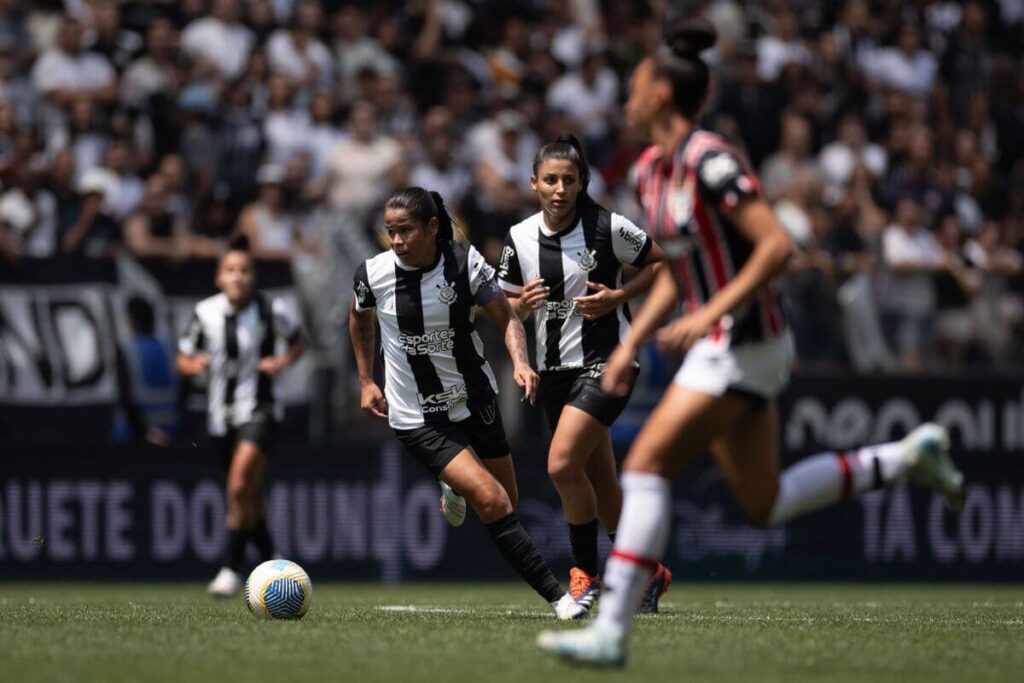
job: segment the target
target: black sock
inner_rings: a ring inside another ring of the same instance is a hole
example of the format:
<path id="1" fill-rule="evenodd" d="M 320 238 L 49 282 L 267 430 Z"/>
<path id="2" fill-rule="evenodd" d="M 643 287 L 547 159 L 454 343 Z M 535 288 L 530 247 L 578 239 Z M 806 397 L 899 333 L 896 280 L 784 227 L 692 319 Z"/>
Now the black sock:
<path id="1" fill-rule="evenodd" d="M 245 548 L 246 535 L 243 531 L 229 528 L 227 532 L 227 539 L 223 565 L 239 573 L 242 564 Z"/>
<path id="2" fill-rule="evenodd" d="M 562 597 L 563 592 L 559 583 L 514 513 L 510 513 L 506 517 L 485 525 L 494 543 L 505 559 L 535 591 L 550 603 L 558 601 Z"/>
<path id="3" fill-rule="evenodd" d="M 261 518 L 258 522 L 248 530 L 249 538 L 257 548 L 261 561 L 266 561 L 272 559 L 273 555 L 273 544 L 265 518 Z"/>
<path id="4" fill-rule="evenodd" d="M 616 532 L 614 531 L 609 531 L 611 532 L 607 532 L 607 535 L 612 544 L 614 545 L 616 536 Z"/>
<path id="5" fill-rule="evenodd" d="M 583 524 L 569 524 L 569 535 L 574 565 L 593 577 L 598 572 L 597 541 L 598 523 L 595 519 Z"/>

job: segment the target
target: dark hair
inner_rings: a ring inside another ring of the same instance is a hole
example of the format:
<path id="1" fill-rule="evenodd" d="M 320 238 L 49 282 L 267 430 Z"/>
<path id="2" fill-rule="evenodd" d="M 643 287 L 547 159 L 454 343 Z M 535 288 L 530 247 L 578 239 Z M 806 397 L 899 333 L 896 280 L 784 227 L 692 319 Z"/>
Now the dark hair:
<path id="1" fill-rule="evenodd" d="M 589 205 L 595 203 L 588 193 L 588 189 L 590 178 L 590 168 L 581 141 L 573 133 L 563 133 L 556 138 L 556 140 L 541 147 L 535 156 L 533 163 L 533 171 L 535 176 L 544 161 L 550 159 L 566 159 L 575 165 L 580 176 L 580 191 L 577 197 L 577 210 L 581 211 Z"/>
<path id="2" fill-rule="evenodd" d="M 229 239 L 226 252 L 239 251 L 248 254 L 250 253 L 250 242 L 248 236 L 243 233 L 237 233 Z"/>
<path id="3" fill-rule="evenodd" d="M 155 315 L 153 307 L 148 300 L 139 296 L 133 296 L 128 299 L 126 308 L 128 318 L 134 330 L 142 334 L 153 334 L 155 327 Z"/>
<path id="4" fill-rule="evenodd" d="M 709 79 L 709 69 L 700 56 L 702 52 L 715 44 L 717 36 L 714 28 L 705 18 L 679 18 L 670 23 L 665 30 L 665 42 L 669 51 L 659 52 L 654 58 L 654 77 L 667 79 L 673 86 L 673 107 L 682 115 L 688 118 L 694 118 L 703 104 L 707 94 Z"/>
<path id="5" fill-rule="evenodd" d="M 404 209 L 415 219 L 425 225 L 433 218 L 438 218 L 438 229 L 436 237 L 438 241 L 454 239 L 454 222 L 445 205 L 443 199 L 439 193 L 414 186 L 404 188 L 392 194 L 385 203 L 385 209 Z"/>

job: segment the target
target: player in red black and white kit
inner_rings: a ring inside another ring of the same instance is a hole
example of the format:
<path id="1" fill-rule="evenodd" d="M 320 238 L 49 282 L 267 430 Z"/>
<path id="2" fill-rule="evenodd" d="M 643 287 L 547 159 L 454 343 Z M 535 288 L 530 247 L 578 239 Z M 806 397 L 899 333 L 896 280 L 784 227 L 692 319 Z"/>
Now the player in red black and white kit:
<path id="1" fill-rule="evenodd" d="M 719 136 L 694 124 L 707 92 L 709 72 L 699 53 L 715 44 L 715 32 L 704 20 L 679 20 L 669 25 L 666 35 L 667 48 L 641 62 L 634 71 L 626 112 L 627 124 L 645 132 L 655 142 L 637 161 L 637 181 L 649 231 L 662 248 L 670 268 L 661 270 L 625 341 L 610 355 L 602 379 L 602 389 L 614 395 L 629 390 L 636 350 L 655 333 L 661 348 L 687 352 L 672 384 L 636 438 L 623 465 L 623 505 L 615 545 L 605 571 L 601 609 L 593 626 L 579 631 L 543 632 L 537 642 L 545 650 L 576 661 L 600 665 L 623 665 L 626 652 L 626 638 L 638 597 L 666 549 L 671 519 L 671 480 L 699 456 L 710 451 L 746 515 L 758 525 L 777 525 L 815 509 L 907 477 L 940 493 L 954 510 L 963 503 L 963 478 L 948 455 L 949 436 L 939 425 L 923 424 L 902 440 L 845 452 L 814 455 L 779 473 L 775 397 L 788 378 L 794 347 L 770 281 L 784 269 L 792 251 L 788 238 L 759 191 L 758 182 L 741 157 Z M 681 298 L 684 314 L 659 331 L 658 326 Z"/>

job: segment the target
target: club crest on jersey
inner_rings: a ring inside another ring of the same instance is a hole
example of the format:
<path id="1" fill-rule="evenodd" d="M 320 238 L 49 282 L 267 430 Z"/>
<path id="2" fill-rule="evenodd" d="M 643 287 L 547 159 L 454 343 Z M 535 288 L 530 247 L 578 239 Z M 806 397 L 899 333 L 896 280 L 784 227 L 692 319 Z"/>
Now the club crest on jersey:
<path id="1" fill-rule="evenodd" d="M 597 267 L 596 250 L 588 250 L 590 251 L 576 252 L 578 266 L 582 271 L 587 272 L 593 271 Z"/>
<path id="2" fill-rule="evenodd" d="M 438 301 L 444 305 L 451 305 L 457 301 L 457 295 L 455 287 L 453 283 L 444 282 L 446 283 L 437 285 L 438 293 Z"/>

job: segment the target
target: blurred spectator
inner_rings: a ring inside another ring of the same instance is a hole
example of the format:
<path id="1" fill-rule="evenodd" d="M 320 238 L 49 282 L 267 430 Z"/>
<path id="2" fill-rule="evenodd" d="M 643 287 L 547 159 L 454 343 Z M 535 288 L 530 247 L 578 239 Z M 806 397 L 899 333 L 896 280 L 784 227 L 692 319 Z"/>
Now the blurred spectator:
<path id="1" fill-rule="evenodd" d="M 868 140 L 867 133 L 859 116 L 853 113 L 846 113 L 840 120 L 837 127 L 836 140 L 823 148 L 819 154 L 818 161 L 828 184 L 828 194 L 833 197 L 839 197 L 844 192 L 856 166 L 861 163 L 875 178 L 883 177 L 887 168 L 887 157 L 884 149 Z"/>
<path id="2" fill-rule="evenodd" d="M 862 57 L 862 64 L 868 76 L 880 82 L 884 87 L 893 88 L 915 96 L 924 96 L 930 91 L 937 75 L 937 61 L 934 55 L 922 47 L 919 27 L 911 23 L 906 23 L 900 26 L 895 46 L 875 49 Z"/>
<path id="3" fill-rule="evenodd" d="M 774 200 L 785 192 L 799 170 L 810 167 L 815 168 L 814 160 L 811 155 L 812 143 L 810 126 L 805 118 L 793 112 L 785 112 L 782 118 L 782 129 L 779 149 L 767 158 L 761 168 L 760 177 L 763 189 L 769 200 Z"/>
<path id="4" fill-rule="evenodd" d="M 410 184 L 431 189 L 440 193 L 448 205 L 460 208 L 472 185 L 472 174 L 466 166 L 456 160 L 454 153 L 454 144 L 449 132 L 445 131 L 432 134 L 426 138 L 425 158 L 415 165 L 411 173 Z"/>
<path id="5" fill-rule="evenodd" d="M 264 155 L 266 145 L 263 122 L 252 112 L 251 95 L 243 83 L 237 82 L 226 92 L 226 100 L 218 135 L 217 181 L 222 184 L 235 207 L 240 207 L 252 198 L 256 185 L 256 172 Z"/>
<path id="6" fill-rule="evenodd" d="M 276 73 L 269 76 L 268 108 L 264 121 L 263 129 L 266 142 L 266 160 L 272 164 L 286 165 L 294 155 L 306 149 L 309 141 L 310 129 L 310 120 L 308 111 L 294 107 L 294 89 L 285 76 Z"/>
<path id="7" fill-rule="evenodd" d="M 368 68 L 375 71 L 384 71 L 393 66 L 393 60 L 369 34 L 368 23 L 362 8 L 355 4 L 344 4 L 333 17 L 332 22 L 334 36 L 333 48 L 337 61 L 340 65 L 342 81 L 342 93 L 351 93 L 355 91 L 357 74 L 363 69 Z"/>
<path id="8" fill-rule="evenodd" d="M 920 368 L 931 347 L 937 303 L 933 274 L 947 267 L 947 255 L 929 230 L 922 225 L 920 207 L 911 199 L 903 199 L 897 204 L 892 224 L 885 229 L 883 236 L 883 259 L 889 271 L 888 286 L 883 301 L 883 311 L 893 346 L 904 368 Z"/>
<path id="9" fill-rule="evenodd" d="M 314 181 L 321 181 L 327 173 L 330 152 L 336 143 L 342 141 L 346 135 L 336 123 L 335 103 L 333 93 L 329 90 L 319 90 L 314 93 L 310 101 L 309 112 L 310 123 L 307 135 L 307 143 L 306 152 L 310 155 L 311 163 L 311 176 Z"/>
<path id="10" fill-rule="evenodd" d="M 8 256 L 12 258 L 33 258 L 38 259 L 52 257 L 57 253 L 57 227 L 56 204 L 54 196 L 41 185 L 36 171 L 22 166 L 13 178 L 10 187 L 0 195 L 0 231 L 6 228 L 7 234 L 5 241 Z"/>
<path id="11" fill-rule="evenodd" d="M 131 253 L 141 258 L 158 257 L 171 260 L 183 259 L 190 254 L 188 225 L 177 219 L 175 214 L 168 209 L 166 180 L 158 173 L 147 178 L 140 209 L 125 222 L 125 244 Z"/>
<path id="12" fill-rule="evenodd" d="M 330 205 L 337 210 L 351 212 L 358 216 L 364 216 L 377 209 L 390 190 L 389 176 L 397 167 L 402 158 L 400 145 L 392 138 L 379 133 L 376 121 L 376 110 L 370 102 L 360 101 L 353 104 L 349 117 L 349 138 L 339 141 L 332 147 L 328 163 L 329 169 L 327 195 Z"/>
<path id="13" fill-rule="evenodd" d="M 799 30 L 799 23 L 796 13 L 781 4 L 773 14 L 769 23 L 769 32 L 757 41 L 758 77 L 765 82 L 776 81 L 786 66 L 795 63 L 807 65 L 811 62 L 811 55 L 800 39 Z"/>
<path id="14" fill-rule="evenodd" d="M 156 335 L 155 313 L 151 304 L 143 298 L 135 296 L 128 300 L 126 308 L 131 345 L 119 347 L 117 352 L 119 403 L 114 419 L 112 438 L 116 441 L 138 440 L 159 446 L 168 446 L 176 430 L 177 424 L 176 395 L 176 377 L 172 369 L 169 345 Z"/>
<path id="15" fill-rule="evenodd" d="M 579 133 L 591 159 L 597 164 L 602 163 L 611 143 L 611 122 L 619 101 L 618 80 L 612 70 L 606 66 L 603 53 L 598 50 L 587 55 L 578 71 L 572 71 L 554 81 L 547 93 L 547 107 L 566 115 L 568 127 Z"/>
<path id="16" fill-rule="evenodd" d="M 143 39 L 134 31 L 123 29 L 121 21 L 121 11 L 116 0 L 94 0 L 91 7 L 92 15 L 91 29 L 89 33 L 89 49 L 104 56 L 119 73 L 127 66 L 129 62 L 143 47 Z"/>
<path id="17" fill-rule="evenodd" d="M 329 49 L 316 36 L 322 22 L 322 10 L 319 0 L 298 0 L 295 7 L 294 19 L 288 29 L 277 29 L 270 37 L 266 47 L 269 64 L 271 69 L 286 76 L 294 87 L 309 88 L 320 86 L 329 88 L 333 77 L 333 62 Z"/>
<path id="18" fill-rule="evenodd" d="M 175 58 L 176 52 L 175 46 L 177 35 L 172 23 L 168 19 L 158 18 L 149 25 L 146 35 L 145 53 L 130 63 L 120 80 L 120 99 L 122 103 L 137 108 L 149 105 L 152 97 L 159 95 L 170 97 L 177 86 L 177 79 Z"/>
<path id="19" fill-rule="evenodd" d="M 211 15 L 195 20 L 185 27 L 181 37 L 183 49 L 198 61 L 200 68 L 207 73 L 218 75 L 225 78 L 234 78 L 242 73 L 255 40 L 253 32 L 239 21 L 239 0 L 212 0 Z"/>
<path id="20" fill-rule="evenodd" d="M 268 164 L 260 167 L 257 177 L 260 189 L 256 200 L 244 208 L 239 218 L 238 230 L 249 238 L 250 250 L 254 257 L 265 260 L 290 260 L 296 252 L 300 241 L 298 226 L 296 219 L 287 206 L 283 188 L 286 177 L 286 170 L 280 166 Z"/>

